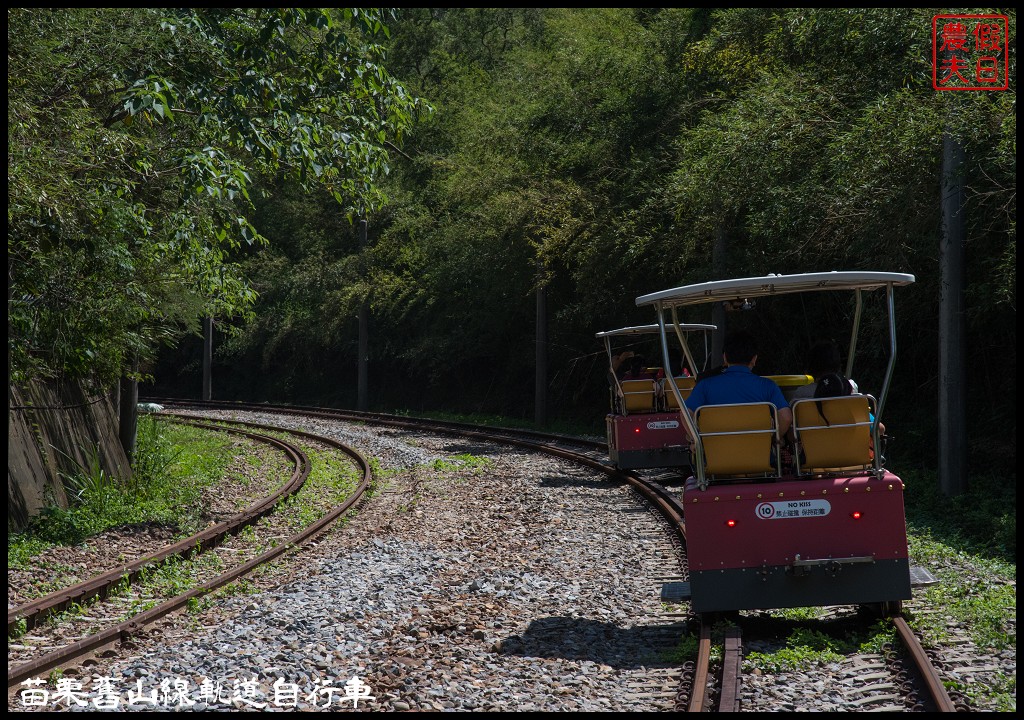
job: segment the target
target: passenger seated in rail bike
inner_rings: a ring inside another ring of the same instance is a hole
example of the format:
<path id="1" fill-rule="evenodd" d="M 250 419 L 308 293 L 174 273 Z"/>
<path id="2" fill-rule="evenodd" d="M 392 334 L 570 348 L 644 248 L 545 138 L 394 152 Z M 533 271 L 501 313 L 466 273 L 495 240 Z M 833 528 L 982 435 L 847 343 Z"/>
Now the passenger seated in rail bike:
<path id="1" fill-rule="evenodd" d="M 661 368 L 647 367 L 645 357 L 636 353 L 628 361 L 628 370 L 620 376 L 620 387 L 625 395 L 633 398 L 632 403 L 625 398 L 617 398 L 616 408 L 627 409 L 631 412 L 654 412 L 663 405 L 664 389 L 661 382 L 664 374 Z M 631 388 L 626 390 L 627 384 Z"/>
<path id="2" fill-rule="evenodd" d="M 814 399 L 823 399 L 835 397 L 845 397 L 859 392 L 855 383 L 836 371 L 819 376 L 813 396 Z M 818 402 L 818 412 L 825 424 L 829 425 L 829 419 L 825 415 L 822 408 L 822 403 Z M 885 429 L 884 424 L 878 422 L 878 437 L 883 440 L 884 449 Z M 869 411 L 868 418 L 870 422 L 875 423 L 875 415 Z M 875 450 L 872 437 L 870 450 L 873 458 Z"/>
<path id="3" fill-rule="evenodd" d="M 615 386 L 615 378 L 622 380 L 624 376 L 629 369 L 629 364 L 627 361 L 634 357 L 635 353 L 629 350 L 625 350 L 611 357 L 611 367 L 608 378 L 610 385 Z"/>
<path id="4" fill-rule="evenodd" d="M 619 390 L 620 384 L 629 369 L 629 360 L 636 354 L 630 350 L 624 350 L 611 357 L 611 365 L 607 372 L 606 376 L 609 387 L 611 406 L 614 413 L 619 414 L 623 412 L 622 400 L 619 394 Z"/>
<path id="5" fill-rule="evenodd" d="M 794 401 L 800 399 L 815 397 L 817 382 L 826 375 L 831 373 L 842 374 L 842 365 L 839 348 L 834 341 L 824 341 L 815 344 L 810 350 L 808 355 L 807 370 L 808 374 L 814 378 L 814 382 L 796 388 L 790 397 Z M 851 385 L 851 393 L 859 393 L 858 384 L 850 378 L 846 378 Z"/>
<path id="6" fill-rule="evenodd" d="M 664 377 L 664 371 L 660 368 L 653 368 L 647 367 L 645 358 L 641 355 L 635 355 L 630 359 L 628 370 L 622 377 L 623 380 L 633 380 L 644 379 L 659 380 Z"/>
<path id="7" fill-rule="evenodd" d="M 860 392 L 858 385 L 854 380 L 843 375 L 839 350 L 834 341 L 827 341 L 816 344 L 810 351 L 808 369 L 815 382 L 796 389 L 792 396 L 793 401 L 806 398 L 822 398 L 846 396 Z M 878 433 L 883 449 L 887 438 L 884 424 L 878 423 Z M 869 412 L 869 419 L 873 424 L 875 416 Z M 872 457 L 875 450 L 872 443 L 871 451 Z M 791 431 L 789 440 L 794 440 Z"/>
<path id="8" fill-rule="evenodd" d="M 736 331 L 726 336 L 723 346 L 723 368 L 721 372 L 700 379 L 684 403 L 692 416 L 698 408 L 707 405 L 717 405 L 768 402 L 776 407 L 778 420 L 778 435 L 785 439 L 792 422 L 792 411 L 779 386 L 771 380 L 754 374 L 753 369 L 757 362 L 758 348 L 756 339 L 747 331 Z M 784 456 L 782 465 L 787 468 L 791 465 Z"/>

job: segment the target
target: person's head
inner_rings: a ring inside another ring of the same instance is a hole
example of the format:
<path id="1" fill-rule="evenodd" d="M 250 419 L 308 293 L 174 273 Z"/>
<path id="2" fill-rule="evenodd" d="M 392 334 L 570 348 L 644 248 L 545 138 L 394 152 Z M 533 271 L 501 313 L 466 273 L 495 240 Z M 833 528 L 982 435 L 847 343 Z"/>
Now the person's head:
<path id="1" fill-rule="evenodd" d="M 816 343 L 811 349 L 808 358 L 808 371 L 816 380 L 829 373 L 841 373 L 841 361 L 839 349 L 835 342 L 830 341 Z"/>
<path id="2" fill-rule="evenodd" d="M 723 354 L 726 363 L 730 365 L 749 365 L 756 358 L 758 351 L 757 342 L 753 335 L 746 331 L 736 331 L 727 335 L 723 344 Z"/>
<path id="3" fill-rule="evenodd" d="M 635 375 L 642 373 L 645 368 L 645 360 L 643 356 L 639 355 L 634 355 L 628 360 L 629 366 L 629 372 Z"/>

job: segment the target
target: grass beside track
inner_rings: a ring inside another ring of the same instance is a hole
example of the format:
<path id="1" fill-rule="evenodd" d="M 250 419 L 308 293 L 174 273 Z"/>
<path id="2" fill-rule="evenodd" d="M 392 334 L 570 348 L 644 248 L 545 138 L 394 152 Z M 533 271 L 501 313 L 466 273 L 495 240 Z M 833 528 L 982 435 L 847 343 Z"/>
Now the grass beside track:
<path id="1" fill-rule="evenodd" d="M 186 537 L 203 527 L 203 490 L 221 480 L 235 453 L 230 436 L 174 423 L 152 416 L 140 417 L 136 456 L 132 476 L 129 480 L 114 478 L 92 463 L 63 478 L 72 504 L 67 508 L 50 505 L 31 522 L 24 532 L 8 535 L 8 568 L 26 567 L 38 554 L 51 547 L 75 545 L 107 529 L 129 525 L 152 523 L 173 526 L 178 537 Z"/>
<path id="2" fill-rule="evenodd" d="M 935 612 L 910 619 L 927 643 L 941 644 L 950 637 L 949 622 L 965 627 L 979 650 L 994 652 L 1015 649 L 1016 566 L 1015 483 L 1004 478 L 972 478 L 972 491 L 957 499 L 946 498 L 939 492 L 936 474 L 898 472 L 906 484 L 906 506 L 911 556 L 915 563 L 927 567 L 941 582 L 919 593 Z M 232 457 L 231 440 L 223 434 L 143 417 L 140 427 L 137 468 L 131 485 L 123 485 L 94 473 L 68 479 L 70 491 L 80 500 L 68 510 L 52 508 L 35 520 L 26 532 L 8 536 L 8 567 L 25 567 L 41 551 L 56 544 L 73 544 L 113 526 L 146 522 L 172 523 L 185 534 L 194 530 L 202 488 L 218 481 Z M 745 660 L 747 668 L 773 672 L 814 663 L 828 663 L 845 652 L 876 649 L 893 639 L 891 627 L 881 622 L 857 636 L 839 640 L 809 631 L 793 632 L 779 652 L 770 654 L 751 653 Z M 982 708 L 1015 711 L 1015 675 L 984 686 L 955 687 Z M 440 420 L 508 427 L 529 427 L 526 423 L 494 417 L 436 416 Z M 778 611 L 778 615 L 795 620 L 815 618 L 815 607 Z M 297 524 L 308 520 L 313 510 L 291 506 Z M 686 637 L 680 639 L 679 653 L 686 656 L 696 641 Z M 568 427 L 550 431 L 579 435 L 588 433 Z M 340 466 L 326 475 L 338 478 L 345 475 Z"/>

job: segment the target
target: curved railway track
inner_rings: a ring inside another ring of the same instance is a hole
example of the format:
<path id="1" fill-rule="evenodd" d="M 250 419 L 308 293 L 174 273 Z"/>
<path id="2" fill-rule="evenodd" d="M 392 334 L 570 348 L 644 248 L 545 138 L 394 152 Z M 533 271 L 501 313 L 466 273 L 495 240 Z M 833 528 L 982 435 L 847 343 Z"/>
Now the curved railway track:
<path id="1" fill-rule="evenodd" d="M 294 469 L 290 480 L 273 494 L 263 498 L 247 509 L 224 521 L 182 540 L 82 582 L 59 590 L 8 610 L 8 631 L 10 635 L 19 623 L 24 622 L 24 629 L 31 630 L 39 622 L 52 614 L 66 610 L 71 603 L 82 604 L 94 598 L 105 598 L 112 588 L 126 581 L 130 582 L 136 579 L 144 569 L 152 570 L 172 559 L 184 559 L 216 546 L 226 537 L 234 534 L 254 523 L 271 511 L 279 501 L 297 491 L 308 477 L 310 466 L 308 457 L 296 446 L 272 437 L 238 429 L 229 429 L 195 421 L 191 418 L 179 418 L 179 421 L 198 427 L 221 431 L 226 430 L 278 448 L 291 460 Z"/>
<path id="2" fill-rule="evenodd" d="M 681 559 L 683 539 L 682 505 L 677 496 L 655 480 L 642 478 L 638 473 L 620 471 L 608 463 L 605 443 L 582 438 L 534 431 L 503 428 L 485 428 L 462 423 L 429 421 L 384 414 L 334 410 L 322 408 L 300 408 L 280 407 L 273 410 L 309 417 L 374 424 L 419 431 L 426 429 L 456 436 L 523 448 L 560 458 L 605 474 L 611 478 L 627 483 L 660 516 L 669 535 L 670 554 Z M 678 679 L 692 676 L 685 669 L 670 675 L 676 686 L 667 689 L 664 677 L 653 678 L 649 684 L 633 688 L 634 693 L 645 696 L 658 695 L 672 697 L 672 708 L 677 709 L 691 694 L 688 688 L 678 688 Z M 264 412 L 271 409 L 265 405 L 238 403 L 184 403 L 189 406 Z M 161 399 L 152 401 L 173 407 L 177 405 L 176 401 Z M 670 571 L 673 578 L 685 570 L 677 566 Z M 678 618 L 670 614 L 667 619 L 675 622 Z"/>
<path id="3" fill-rule="evenodd" d="M 385 414 L 320 408 L 303 408 L 284 406 L 274 410 L 316 417 L 370 423 L 419 430 L 427 427 L 436 431 L 527 448 L 579 463 L 627 483 L 663 517 L 672 534 L 671 542 L 680 547 L 680 577 L 685 578 L 685 521 L 683 507 L 674 491 L 664 487 L 672 482 L 681 482 L 682 478 L 671 472 L 630 472 L 617 470 L 607 460 L 607 447 L 604 442 L 535 431 L 503 428 L 485 428 L 461 423 L 430 421 Z M 676 693 L 675 709 L 693 712 L 707 711 L 732 712 L 740 710 L 742 693 L 742 667 L 743 647 L 740 627 L 729 627 L 721 643 L 721 659 L 716 670 L 711 670 L 713 617 L 698 616 L 700 627 L 697 660 L 680 669 L 681 684 Z M 904 618 L 898 615 L 891 618 L 903 648 L 899 656 L 909 664 L 910 682 L 903 678 L 897 680 L 908 698 L 904 704 L 911 709 L 950 712 L 958 709 L 943 685 L 938 671 Z M 196 407 L 265 411 L 269 409 L 266 405 L 239 403 L 187 403 Z M 174 400 L 155 400 L 167 404 L 175 404 Z"/>
<path id="4" fill-rule="evenodd" d="M 175 416 L 176 421 L 212 430 L 235 433 L 280 448 L 292 462 L 294 470 L 289 480 L 275 492 L 225 521 L 127 564 L 102 573 L 90 579 L 9 610 L 9 630 L 21 621 L 32 628 L 42 619 L 75 603 L 82 604 L 94 598 L 105 599 L 112 589 L 176 559 L 185 559 L 219 546 L 225 539 L 256 523 L 269 514 L 285 499 L 299 491 L 310 474 L 311 466 L 308 456 L 297 446 L 266 434 L 245 430 L 242 426 L 268 431 L 284 432 L 279 428 L 252 424 L 234 423 L 235 427 L 205 423 L 186 416 Z M 115 641 L 127 639 L 155 621 L 240 578 L 314 537 L 360 500 L 372 482 L 369 463 L 358 451 L 334 440 L 291 430 L 285 432 L 336 448 L 350 458 L 361 473 L 361 481 L 353 493 L 342 503 L 332 508 L 318 520 L 262 554 L 124 621 L 103 629 L 75 642 L 52 650 L 31 660 L 8 666 L 9 691 L 26 680 L 67 664 Z"/>
<path id="5" fill-rule="evenodd" d="M 627 483 L 663 518 L 679 565 L 670 577 L 685 580 L 685 527 L 683 510 L 675 492 L 665 486 L 681 483 L 677 474 L 620 472 L 608 463 L 605 443 L 596 441 L 538 432 L 473 426 L 459 423 L 429 421 L 385 414 L 335 410 L 322 408 L 274 407 L 255 404 L 215 402 L 202 403 L 160 399 L 155 401 L 169 407 L 282 413 L 332 420 L 374 424 L 419 431 L 424 429 L 492 443 L 506 444 L 544 453 L 580 464 Z M 700 622 L 697 661 L 687 663 L 669 676 L 676 685 L 667 693 L 674 697 L 671 709 L 697 712 L 709 710 L 731 712 L 741 710 L 743 645 L 740 626 L 732 626 L 718 642 L 722 645 L 719 662 L 712 664 L 713 648 L 712 617 L 666 613 L 675 618 L 682 616 L 689 622 Z M 904 703 L 910 709 L 949 711 L 957 709 L 945 691 L 938 673 L 903 618 L 897 617 L 894 621 L 900 640 L 908 649 L 905 654 L 917 668 L 910 674 L 923 679 L 903 685 L 910 699 Z M 18 673 L 21 678 L 40 672 L 38 667 Z M 115 636 L 130 632 L 134 625 L 117 629 Z M 922 683 L 927 699 L 917 700 Z M 9 674 L 9 684 L 15 684 L 14 676 Z M 641 688 L 641 692 L 650 693 L 650 688 Z"/>

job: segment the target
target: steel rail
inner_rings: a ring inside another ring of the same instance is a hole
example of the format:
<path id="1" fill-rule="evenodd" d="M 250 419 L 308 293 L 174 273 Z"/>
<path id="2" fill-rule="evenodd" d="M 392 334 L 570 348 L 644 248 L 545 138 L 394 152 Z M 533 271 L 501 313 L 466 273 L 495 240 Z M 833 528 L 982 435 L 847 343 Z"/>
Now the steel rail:
<path id="1" fill-rule="evenodd" d="M 711 621 L 709 617 L 702 615 L 696 665 L 689 705 L 686 712 L 703 712 L 706 702 L 711 650 Z"/>
<path id="2" fill-rule="evenodd" d="M 930 697 L 938 712 L 958 712 L 956 708 L 940 678 L 937 671 L 920 642 L 903 616 L 898 615 L 891 618 L 893 624 L 902 643 L 909 653 L 915 668 L 921 676 Z"/>
<path id="3" fill-rule="evenodd" d="M 288 412 L 331 419 L 344 419 L 356 422 L 372 421 L 395 426 L 421 429 L 425 423 L 433 429 L 473 432 L 479 431 L 482 426 L 427 418 L 312 406 L 281 405 L 213 400 L 206 401 L 170 398 L 146 398 L 140 402 L 151 402 L 166 405 L 182 405 L 215 409 L 233 409 L 257 411 Z M 492 431 L 522 437 L 532 437 L 540 441 L 562 441 L 590 448 L 594 450 L 607 452 L 607 446 L 604 442 L 571 436 L 537 431 L 525 428 L 513 428 L 494 426 Z"/>
<path id="4" fill-rule="evenodd" d="M 456 423 L 438 422 L 431 419 L 402 417 L 393 415 L 290 406 L 274 406 L 206 401 L 199 402 L 163 399 L 160 403 L 209 408 L 249 409 L 265 412 L 269 410 L 292 413 L 300 415 L 360 422 L 372 421 L 389 426 L 421 431 L 426 423 L 434 431 L 536 450 L 581 464 L 628 484 L 648 501 L 666 520 L 680 543 L 685 547 L 684 507 L 679 497 L 658 483 L 644 479 L 635 473 L 620 470 L 607 461 L 607 444 L 569 436 L 504 428 L 482 431 L 479 426 Z M 698 672 L 704 677 L 699 686 L 695 681 L 691 702 L 704 703 L 710 652 L 710 630 L 708 629 L 708 647 L 702 666 L 698 663 Z M 556 443 L 570 444 L 586 448 L 591 452 L 602 452 L 602 459 L 560 447 Z"/>
<path id="5" fill-rule="evenodd" d="M 592 457 L 558 447 L 555 442 L 580 446 L 592 451 L 608 451 L 605 443 L 577 437 L 526 430 L 498 427 L 484 431 L 473 425 L 366 412 L 294 406 L 269 406 L 260 404 L 219 401 L 196 401 L 172 399 L 155 399 L 150 401 L 170 405 L 182 405 L 210 408 L 287 412 L 307 416 L 363 422 L 372 421 L 404 429 L 422 430 L 427 423 L 434 431 L 513 445 L 537 450 L 582 464 L 628 483 L 657 507 L 684 539 L 683 505 L 675 494 L 655 483 L 644 480 L 635 473 L 619 470 L 604 459 L 599 460 Z M 259 424 L 247 423 L 259 428 Z"/>
<path id="6" fill-rule="evenodd" d="M 193 418 L 185 418 L 182 422 L 199 427 L 241 435 L 280 448 L 292 462 L 294 469 L 289 481 L 272 494 L 263 498 L 245 510 L 192 536 L 82 582 L 59 590 L 9 610 L 8 615 L 8 628 L 9 636 L 23 620 L 26 630 L 35 627 L 38 622 L 51 614 L 62 611 L 74 603 L 81 603 L 96 597 L 105 598 L 113 588 L 126 580 L 130 583 L 139 577 L 143 570 L 157 568 L 175 558 L 186 558 L 217 546 L 228 536 L 237 533 L 269 513 L 280 500 L 298 491 L 308 476 L 310 468 L 308 457 L 296 446 L 268 436 L 198 422 Z"/>
<path id="7" fill-rule="evenodd" d="M 362 480 L 355 490 L 342 504 L 338 505 L 317 521 L 274 548 L 247 562 L 159 605 L 116 625 L 84 639 L 58 649 L 27 663 L 9 668 L 8 675 L 9 690 L 23 681 L 55 668 L 65 665 L 82 656 L 114 641 L 127 639 L 143 628 L 170 613 L 250 572 L 255 568 L 293 549 L 319 533 L 362 498 L 372 481 L 370 465 L 363 455 L 356 450 L 331 439 L 297 432 L 342 450 L 351 457 L 362 472 Z M 284 432 L 293 432 L 277 428 Z"/>

